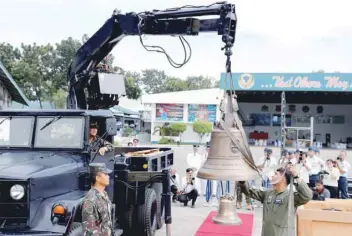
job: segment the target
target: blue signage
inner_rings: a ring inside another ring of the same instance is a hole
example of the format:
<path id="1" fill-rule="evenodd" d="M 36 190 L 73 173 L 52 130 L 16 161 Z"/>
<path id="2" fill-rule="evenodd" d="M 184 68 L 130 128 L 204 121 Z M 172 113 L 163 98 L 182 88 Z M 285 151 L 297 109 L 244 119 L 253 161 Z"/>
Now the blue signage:
<path id="1" fill-rule="evenodd" d="M 348 92 L 352 92 L 352 73 L 232 73 L 232 81 L 229 77 L 225 77 L 226 73 L 222 73 L 220 81 L 220 89 L 233 89 L 239 91 L 305 91 Z"/>

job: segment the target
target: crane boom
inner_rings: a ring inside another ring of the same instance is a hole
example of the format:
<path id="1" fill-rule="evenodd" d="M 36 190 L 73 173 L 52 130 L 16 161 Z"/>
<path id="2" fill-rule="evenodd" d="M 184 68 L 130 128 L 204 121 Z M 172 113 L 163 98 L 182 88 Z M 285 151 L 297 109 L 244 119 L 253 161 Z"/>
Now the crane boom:
<path id="1" fill-rule="evenodd" d="M 68 69 L 67 80 L 69 88 L 69 93 L 67 99 L 67 109 L 106 109 L 118 104 L 119 98 L 123 95 L 117 84 L 104 84 L 103 74 L 97 70 L 97 66 L 113 49 L 124 37 L 129 36 L 154 35 L 164 35 L 195 36 L 202 32 L 217 32 L 217 34 L 222 36 L 222 40 L 225 44 L 224 48 L 228 49 L 232 47 L 235 39 L 237 18 L 236 19 L 235 6 L 226 2 L 220 2 L 205 6 L 187 6 L 163 10 L 154 10 L 150 12 L 134 13 L 134 12 L 122 14 L 115 10 L 112 15 L 96 33 L 86 42 L 79 49 Z M 220 18 L 212 19 L 198 19 L 194 17 L 218 15 Z M 110 86 L 110 93 L 102 92 L 102 87 Z M 117 76 L 115 82 L 122 79 Z"/>

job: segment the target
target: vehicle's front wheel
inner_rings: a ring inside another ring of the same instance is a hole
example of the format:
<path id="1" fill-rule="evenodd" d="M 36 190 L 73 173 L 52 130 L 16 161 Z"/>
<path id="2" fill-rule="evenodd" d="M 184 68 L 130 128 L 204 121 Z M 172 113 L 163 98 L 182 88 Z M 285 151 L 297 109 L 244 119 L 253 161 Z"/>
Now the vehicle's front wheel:
<path id="1" fill-rule="evenodd" d="M 67 234 L 67 236 L 82 236 L 83 234 L 83 228 L 82 223 L 74 222 L 70 230 Z"/>

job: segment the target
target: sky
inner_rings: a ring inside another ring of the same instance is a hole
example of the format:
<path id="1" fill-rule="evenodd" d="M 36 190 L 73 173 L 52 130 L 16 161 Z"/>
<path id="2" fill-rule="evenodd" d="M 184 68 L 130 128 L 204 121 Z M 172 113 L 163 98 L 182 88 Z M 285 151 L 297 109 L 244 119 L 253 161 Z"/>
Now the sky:
<path id="1" fill-rule="evenodd" d="M 235 4 L 238 19 L 236 41 L 233 49 L 232 64 L 232 72 L 310 72 L 321 69 L 327 72 L 352 72 L 352 16 L 350 12 L 352 7 L 352 0 L 297 0 L 293 1 L 265 0 L 233 0 L 228 2 Z M 4 41 L 16 45 L 35 42 L 39 44 L 54 43 L 70 36 L 79 39 L 86 33 L 90 36 L 96 32 L 111 15 L 114 9 L 120 9 L 122 13 L 148 11 L 155 9 L 161 10 L 186 5 L 207 5 L 220 0 L 79 0 L 0 0 L 0 42 Z M 156 68 L 164 71 L 169 75 L 184 78 L 191 76 L 203 75 L 218 78 L 225 69 L 225 62 L 226 58 L 221 48 L 223 44 L 219 35 L 214 32 L 186 38 L 192 46 L 192 58 L 183 68 L 175 69 L 169 64 L 164 55 L 158 53 L 146 52 L 139 42 L 139 38 L 135 36 L 126 37 L 114 48 L 115 64 L 127 70 L 138 71 L 149 68 Z M 181 62 L 183 58 L 183 49 L 177 38 L 168 36 L 143 36 L 146 44 L 163 46 L 172 58 L 177 62 Z"/>

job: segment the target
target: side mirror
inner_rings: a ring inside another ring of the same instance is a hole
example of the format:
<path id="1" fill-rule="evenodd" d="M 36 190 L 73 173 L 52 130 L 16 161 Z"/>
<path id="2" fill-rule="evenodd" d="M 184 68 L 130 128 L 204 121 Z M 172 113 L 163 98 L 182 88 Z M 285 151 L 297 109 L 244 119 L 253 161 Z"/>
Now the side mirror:
<path id="1" fill-rule="evenodd" d="M 117 123 L 115 118 L 107 118 L 105 124 L 106 122 L 106 129 L 107 135 L 112 136 L 117 135 Z"/>

